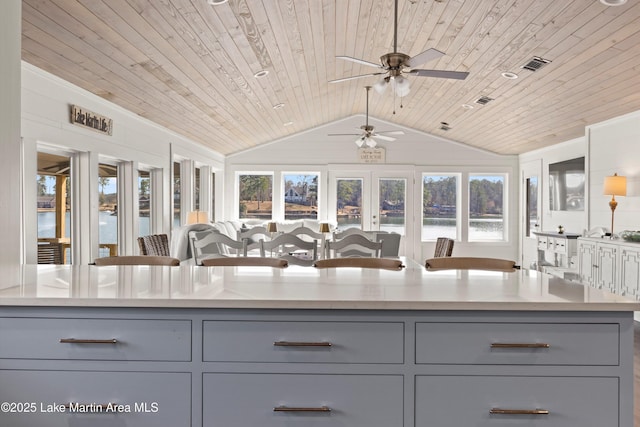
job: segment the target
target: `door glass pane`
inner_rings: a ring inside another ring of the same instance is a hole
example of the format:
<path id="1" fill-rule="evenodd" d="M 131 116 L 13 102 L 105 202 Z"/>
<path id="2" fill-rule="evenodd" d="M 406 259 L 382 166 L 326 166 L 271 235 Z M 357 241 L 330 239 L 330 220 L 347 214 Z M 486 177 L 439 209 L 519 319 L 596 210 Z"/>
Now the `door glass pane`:
<path id="1" fill-rule="evenodd" d="M 143 236 L 151 234 L 150 231 L 150 208 L 151 196 L 150 175 L 150 171 L 138 171 L 138 192 L 139 214 L 139 236 Z"/>
<path id="2" fill-rule="evenodd" d="M 273 179 L 272 175 L 239 175 L 239 218 L 258 218 L 267 220 L 272 218 L 272 191 Z"/>
<path id="3" fill-rule="evenodd" d="M 357 228 L 362 229 L 362 203 L 363 179 L 336 179 L 337 191 L 337 224 L 340 229 L 353 228 Z"/>
<path id="4" fill-rule="evenodd" d="M 405 236 L 405 211 L 406 189 L 406 179 L 379 179 L 379 217 L 380 231 L 395 232 Z"/>
<path id="5" fill-rule="evenodd" d="M 504 187 L 505 179 L 504 175 L 470 175 L 469 180 L 469 241 L 504 241 L 504 220 L 503 216 L 504 196 Z"/>
<path id="6" fill-rule="evenodd" d="M 200 203 L 200 198 L 201 170 L 200 168 L 195 168 L 194 181 L 194 206 L 195 210 L 201 210 Z"/>
<path id="7" fill-rule="evenodd" d="M 173 225 L 175 228 L 180 227 L 181 223 L 181 172 L 181 166 L 179 162 L 174 162 L 173 165 Z"/>
<path id="8" fill-rule="evenodd" d="M 526 223 L 527 229 L 525 234 L 529 237 L 535 237 L 532 232 L 537 230 L 538 212 L 538 202 L 537 198 L 538 194 L 538 176 L 532 176 L 526 179 L 526 186 L 527 188 L 526 193 L 527 197 L 526 204 L 528 221 Z"/>
<path id="9" fill-rule="evenodd" d="M 117 218 L 118 212 L 117 195 L 117 166 L 106 164 L 99 164 L 99 175 L 98 179 L 99 203 L 99 257 L 117 255 L 117 247 L 118 223 Z"/>
<path id="10" fill-rule="evenodd" d="M 211 174 L 211 207 L 210 218 L 212 222 L 216 222 L 215 215 L 215 204 L 216 200 L 215 187 L 215 172 Z"/>
<path id="11" fill-rule="evenodd" d="M 435 175 L 423 174 L 423 204 L 422 241 L 434 241 L 439 237 L 444 237 L 457 239 L 458 222 L 457 209 L 458 175 Z"/>
<path id="12" fill-rule="evenodd" d="M 36 178 L 37 184 L 37 227 L 38 249 L 38 263 L 70 263 L 70 203 L 71 199 L 70 186 L 71 179 L 70 158 L 66 156 L 62 156 L 39 152 Z"/>
<path id="13" fill-rule="evenodd" d="M 285 211 L 285 219 L 299 219 L 304 218 L 317 219 L 317 201 L 318 174 L 296 174 L 292 173 L 283 175 L 284 185 L 283 191 Z"/>

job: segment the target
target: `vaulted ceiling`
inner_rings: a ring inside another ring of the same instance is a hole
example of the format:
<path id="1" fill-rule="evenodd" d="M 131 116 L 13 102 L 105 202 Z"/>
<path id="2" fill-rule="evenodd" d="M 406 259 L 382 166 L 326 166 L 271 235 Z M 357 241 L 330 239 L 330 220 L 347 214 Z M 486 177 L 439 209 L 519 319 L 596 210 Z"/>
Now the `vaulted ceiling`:
<path id="1" fill-rule="evenodd" d="M 365 65 L 335 58 L 340 54 L 379 63 L 379 56 L 393 51 L 394 29 L 394 0 L 231 0 L 215 7 L 202 0 L 23 0 L 22 54 L 23 60 L 226 155 L 365 111 L 365 85 L 374 85 L 380 77 L 369 77 L 331 84 L 327 81 L 377 71 Z M 517 154 L 584 135 L 584 126 L 640 109 L 640 2 L 631 0 L 620 6 L 608 7 L 596 0 L 399 0 L 397 50 L 411 56 L 433 47 L 446 55 L 419 68 L 470 72 L 466 81 L 410 76 L 411 93 L 403 99 L 395 98 L 389 89 L 382 95 L 371 91 L 369 114 L 387 121 L 499 153 Z M 534 71 L 521 68 L 536 56 L 552 62 Z M 517 79 L 502 78 L 502 72 L 516 73 Z M 492 98 L 485 106 L 475 102 L 481 97 Z M 268 74 L 260 79 L 253 76 L 264 69 Z"/>

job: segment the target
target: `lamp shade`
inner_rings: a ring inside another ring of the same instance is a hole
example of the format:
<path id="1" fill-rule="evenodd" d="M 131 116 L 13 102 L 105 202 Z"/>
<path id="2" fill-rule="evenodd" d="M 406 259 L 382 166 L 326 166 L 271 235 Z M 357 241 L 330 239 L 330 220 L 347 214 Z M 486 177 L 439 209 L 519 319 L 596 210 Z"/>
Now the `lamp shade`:
<path id="1" fill-rule="evenodd" d="M 269 222 L 267 225 L 267 231 L 271 233 L 277 232 L 277 224 L 274 222 Z"/>
<path id="2" fill-rule="evenodd" d="M 612 176 L 606 176 L 604 180 L 604 186 L 603 193 L 604 195 L 621 196 L 626 196 L 626 177 L 622 176 L 618 176 L 617 173 Z"/>
<path id="3" fill-rule="evenodd" d="M 207 223 L 209 222 L 208 217 L 208 212 L 206 211 L 201 211 L 197 210 L 199 211 L 193 211 L 188 213 L 187 220 L 187 224 Z"/>
<path id="4" fill-rule="evenodd" d="M 328 223 L 320 223 L 319 232 L 322 233 L 329 233 L 330 231 L 330 227 Z"/>

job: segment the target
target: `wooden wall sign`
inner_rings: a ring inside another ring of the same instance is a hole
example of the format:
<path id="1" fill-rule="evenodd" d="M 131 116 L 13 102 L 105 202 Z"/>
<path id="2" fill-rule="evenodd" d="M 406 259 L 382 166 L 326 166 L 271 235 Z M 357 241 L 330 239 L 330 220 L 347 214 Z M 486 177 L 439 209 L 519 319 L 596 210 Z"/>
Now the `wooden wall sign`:
<path id="1" fill-rule="evenodd" d="M 385 155 L 386 153 L 384 148 L 377 147 L 375 148 L 358 148 L 358 158 L 361 163 L 385 163 Z"/>
<path id="2" fill-rule="evenodd" d="M 107 135 L 112 135 L 113 120 L 88 110 L 82 108 L 75 105 L 71 105 L 71 122 L 76 125 L 91 129 Z"/>

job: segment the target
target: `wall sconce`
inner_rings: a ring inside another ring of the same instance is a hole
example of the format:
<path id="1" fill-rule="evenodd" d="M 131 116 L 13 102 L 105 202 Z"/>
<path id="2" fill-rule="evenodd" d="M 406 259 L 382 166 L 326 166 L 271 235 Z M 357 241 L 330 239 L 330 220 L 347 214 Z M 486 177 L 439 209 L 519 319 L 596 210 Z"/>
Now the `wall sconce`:
<path id="1" fill-rule="evenodd" d="M 330 227 L 328 223 L 320 223 L 319 230 L 320 233 L 329 233 L 330 231 Z"/>
<path id="2" fill-rule="evenodd" d="M 193 224 L 204 223 L 209 223 L 208 215 L 208 211 L 201 211 L 197 210 L 195 211 L 189 212 L 187 218 L 187 225 Z"/>
<path id="3" fill-rule="evenodd" d="M 613 238 L 614 221 L 614 212 L 618 204 L 614 196 L 626 196 L 626 177 L 622 176 L 618 176 L 615 172 L 613 176 L 606 176 L 604 180 L 604 185 L 603 194 L 613 196 L 609 203 L 611 210 L 611 227 L 610 231 L 611 235 L 611 238 Z"/>

